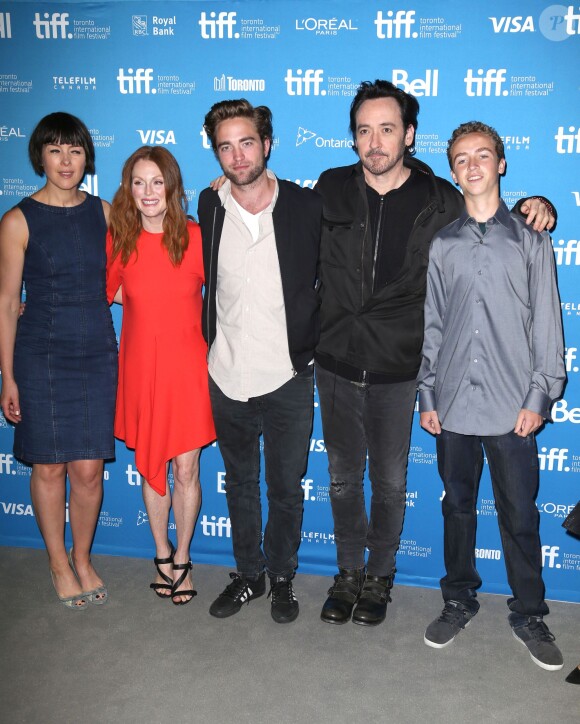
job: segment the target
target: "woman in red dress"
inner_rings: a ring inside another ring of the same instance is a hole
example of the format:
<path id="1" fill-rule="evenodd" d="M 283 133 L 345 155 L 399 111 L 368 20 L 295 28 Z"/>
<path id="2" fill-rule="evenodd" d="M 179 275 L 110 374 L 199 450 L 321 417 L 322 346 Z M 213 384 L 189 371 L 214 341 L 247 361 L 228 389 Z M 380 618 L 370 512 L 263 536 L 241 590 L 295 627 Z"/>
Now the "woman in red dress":
<path id="1" fill-rule="evenodd" d="M 189 549 L 201 501 L 199 474 L 200 449 L 215 439 L 207 382 L 207 348 L 201 332 L 202 286 L 204 282 L 200 230 L 186 215 L 186 201 L 180 170 L 175 158 L 165 148 L 145 146 L 135 151 L 124 165 L 121 184 L 113 200 L 107 246 L 107 298 L 123 304 L 123 319 L 119 354 L 119 375 L 114 434 L 135 450 L 136 465 L 142 477 L 143 496 L 156 548 L 157 579 L 151 586 L 160 597 L 169 598 L 178 606 L 187 603 L 196 595 L 191 582 Z M 168 539 L 168 519 L 172 505 L 177 533 L 177 549 Z M 174 483 L 172 495 L 168 483 L 168 461 L 172 461 Z"/>

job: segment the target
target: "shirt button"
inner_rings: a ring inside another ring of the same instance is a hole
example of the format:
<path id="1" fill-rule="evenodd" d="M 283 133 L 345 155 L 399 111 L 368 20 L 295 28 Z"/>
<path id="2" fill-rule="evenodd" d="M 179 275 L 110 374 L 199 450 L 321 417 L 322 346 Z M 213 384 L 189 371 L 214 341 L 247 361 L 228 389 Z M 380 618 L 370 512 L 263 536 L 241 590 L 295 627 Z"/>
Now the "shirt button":
<path id="1" fill-rule="evenodd" d="M 475 300 L 476 304 L 479 304 L 481 300 L 479 299 L 477 299 Z"/>
<path id="2" fill-rule="evenodd" d="M 482 271 L 480 269 L 478 272 L 478 275 L 482 275 Z"/>
<path id="3" fill-rule="evenodd" d="M 475 330 L 474 331 L 475 334 L 479 334 L 479 330 L 477 329 Z"/>
<path id="4" fill-rule="evenodd" d="M 483 239 L 482 239 L 478 242 L 481 244 L 483 244 Z"/>
<path id="5" fill-rule="evenodd" d="M 476 363 L 478 362 L 478 361 L 477 357 L 476 359 L 473 360 L 475 364 Z"/>
<path id="6" fill-rule="evenodd" d="M 472 391 L 476 391 L 477 387 L 476 386 L 472 386 Z"/>

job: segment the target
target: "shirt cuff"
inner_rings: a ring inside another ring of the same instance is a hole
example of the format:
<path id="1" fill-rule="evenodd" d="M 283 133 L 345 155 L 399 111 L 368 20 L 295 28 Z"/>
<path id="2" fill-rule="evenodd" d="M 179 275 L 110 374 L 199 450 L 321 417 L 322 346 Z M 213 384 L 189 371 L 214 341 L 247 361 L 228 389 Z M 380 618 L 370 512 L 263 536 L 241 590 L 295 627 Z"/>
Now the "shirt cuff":
<path id="1" fill-rule="evenodd" d="M 436 410 L 436 400 L 434 390 L 430 389 L 425 390 L 419 390 L 419 413 L 428 412 Z"/>
<path id="2" fill-rule="evenodd" d="M 536 388 L 530 388 L 528 393 L 522 406 L 522 409 L 527 409 L 540 415 L 545 419 L 552 421 L 550 411 L 552 401 L 549 396 Z"/>

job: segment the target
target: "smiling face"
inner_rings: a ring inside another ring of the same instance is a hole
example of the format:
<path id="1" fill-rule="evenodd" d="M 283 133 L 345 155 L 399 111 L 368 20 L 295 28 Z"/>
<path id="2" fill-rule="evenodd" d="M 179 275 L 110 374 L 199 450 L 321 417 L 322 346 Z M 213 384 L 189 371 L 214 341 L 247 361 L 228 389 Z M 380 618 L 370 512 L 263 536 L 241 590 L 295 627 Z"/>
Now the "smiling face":
<path id="1" fill-rule="evenodd" d="M 65 191 L 75 190 L 81 183 L 85 174 L 86 156 L 84 148 L 80 146 L 75 146 L 68 144 L 45 144 L 42 149 L 42 169 L 45 174 L 48 184 L 54 186 L 60 190 Z"/>
<path id="2" fill-rule="evenodd" d="M 216 154 L 224 175 L 236 186 L 246 186 L 255 182 L 265 171 L 266 158 L 270 148 L 269 138 L 262 141 L 252 121 L 244 116 L 222 121 L 216 128 Z"/>
<path id="3" fill-rule="evenodd" d="M 140 213 L 143 227 L 146 231 L 158 233 L 163 231 L 163 221 L 167 208 L 165 182 L 162 174 L 157 164 L 150 160 L 142 159 L 135 163 L 131 177 L 131 192 L 137 208 Z"/>
<path id="4" fill-rule="evenodd" d="M 412 126 L 404 129 L 400 106 L 394 98 L 379 98 L 365 101 L 360 107 L 356 116 L 356 139 L 357 151 L 365 171 L 365 177 L 368 173 L 373 176 L 386 176 L 394 172 L 398 172 L 402 166 L 405 148 L 413 143 L 414 131 Z"/>
<path id="5" fill-rule="evenodd" d="M 505 172 L 505 159 L 499 159 L 492 138 L 484 133 L 474 132 L 461 136 L 453 145 L 451 149 L 451 175 L 455 183 L 459 185 L 466 197 L 479 197 L 499 194 L 499 176 Z"/>

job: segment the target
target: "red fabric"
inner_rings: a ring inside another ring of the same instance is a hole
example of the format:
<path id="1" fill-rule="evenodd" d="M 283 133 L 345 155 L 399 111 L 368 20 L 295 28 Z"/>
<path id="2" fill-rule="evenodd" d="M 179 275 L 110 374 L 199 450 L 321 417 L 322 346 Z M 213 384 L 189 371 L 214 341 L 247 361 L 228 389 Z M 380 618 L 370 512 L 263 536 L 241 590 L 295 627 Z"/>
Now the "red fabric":
<path id="1" fill-rule="evenodd" d="M 204 282 L 201 237 L 198 224 L 188 222 L 190 242 L 180 266 L 173 266 L 162 243 L 162 235 L 142 231 L 137 243 L 137 253 L 131 257 L 126 267 L 122 265 L 120 255 L 111 261 L 112 241 L 107 236 L 107 293 L 110 304 L 121 284 L 123 295 L 123 319 L 119 355 L 119 375 L 114 433 L 134 450 L 137 469 L 161 496 L 166 492 L 166 462 L 175 456 L 203 446 L 215 439 L 208 389 L 207 368 L 207 347 L 201 333 L 202 287 Z"/>

